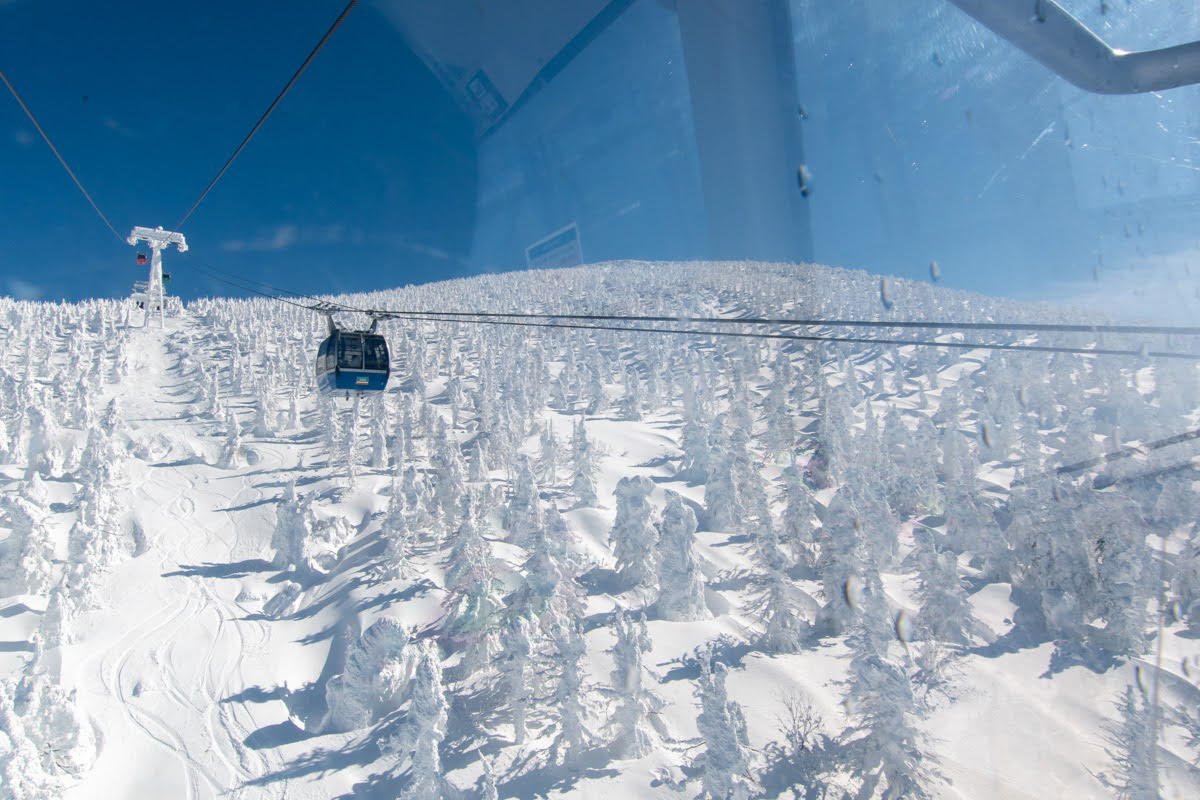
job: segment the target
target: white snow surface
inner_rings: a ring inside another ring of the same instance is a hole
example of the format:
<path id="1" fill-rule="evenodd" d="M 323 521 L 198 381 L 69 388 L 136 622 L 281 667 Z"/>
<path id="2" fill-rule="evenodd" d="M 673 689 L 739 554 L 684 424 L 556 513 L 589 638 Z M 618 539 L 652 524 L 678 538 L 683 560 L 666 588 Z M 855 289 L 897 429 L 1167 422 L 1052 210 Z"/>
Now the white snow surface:
<path id="1" fill-rule="evenodd" d="M 55 305 L 0 301 L 0 625 L 0 798 L 392 798 L 417 789 L 412 752 L 438 741 L 443 797 L 479 797 L 493 781 L 500 797 L 697 797 L 708 746 L 697 723 L 703 648 L 728 667 L 727 696 L 743 716 L 750 796 L 884 795 L 890 785 L 864 747 L 863 698 L 849 699 L 856 631 L 871 628 L 855 577 L 844 584 L 851 620 L 840 630 L 826 619 L 821 531 L 840 536 L 825 512 L 839 492 L 854 498 L 871 563 L 851 568 L 867 595 L 876 574 L 895 637 L 879 653 L 912 691 L 906 719 L 924 735 L 909 766 L 934 798 L 1112 797 L 1118 793 L 1117 703 L 1129 685 L 1158 701 L 1156 756 L 1161 797 L 1200 797 L 1200 771 L 1187 715 L 1200 713 L 1200 633 L 1190 626 L 1179 580 L 1196 517 L 1191 469 L 1143 477 L 1192 455 L 1186 444 L 1072 475 L 1031 502 L 1044 532 L 1084 538 L 1088 504 L 1120 498 L 1136 507 L 1130 549 L 1149 563 L 1127 603 L 1098 595 L 1074 627 L 1032 622 L 1012 581 L 1031 583 L 1024 545 L 1007 543 L 1017 577 L 989 575 L 978 529 L 1012 536 L 1020 524 L 1013 478 L 1052 487 L 1060 451 L 1098 452 L 1195 428 L 1195 391 L 1167 394 L 1157 362 L 866 345 L 394 320 L 385 323 L 395 370 L 382 400 L 318 397 L 312 363 L 327 322 L 314 312 L 267 300 L 195 301 L 157 330 L 116 301 Z M 554 271 L 507 273 L 335 299 L 354 307 L 690 316 L 1063 321 L 1072 314 L 892 279 L 884 308 L 877 277 L 815 266 L 737 263 L 617 263 Z M 673 490 L 697 513 L 694 547 L 710 618 L 672 622 L 656 617 L 654 585 L 623 586 L 610 539 L 621 478 L 647 477 L 655 524 Z M 918 550 L 924 536 L 958 557 L 958 582 L 986 634 L 944 644 L 948 662 L 932 690 L 924 664 Z M 641 658 L 646 756 L 616 757 L 609 726 L 630 686 L 612 686 L 616 613 L 645 611 L 649 647 Z M 734 530 L 709 531 L 704 477 L 680 477 L 681 433 L 690 414 L 702 420 L 740 488 Z M 587 742 L 570 758 L 560 746 L 562 632 L 577 625 L 583 637 L 582 690 Z M 764 647 L 755 590 L 769 566 L 782 573 L 803 622 L 793 647 Z M 446 719 L 410 707 L 424 641 L 441 660 Z M 812 760 L 786 750 L 783 700 L 801 695 L 816 715 Z M 523 455 L 532 466 L 542 514 L 523 509 L 520 535 L 509 536 L 509 504 Z M 783 469 L 791 465 L 809 474 L 811 515 L 787 532 Z M 599 506 L 577 508 L 573 436 L 583 421 Z M 557 507 L 570 533 L 544 545 L 534 589 L 524 581 L 536 559 L 528 529 Z M 917 437 L 905 457 L 928 462 L 923 473 L 878 444 L 889 410 Z M 514 674 L 507 618 L 529 616 L 532 650 Z M 953 489 L 963 485 L 988 520 L 955 527 Z M 514 742 L 512 674 L 524 675 L 525 741 Z M 826 335 L 924 336 L 885 327 L 855 330 L 787 329 Z M 277 524 L 303 547 L 298 559 L 276 558 Z M 1129 607 L 1132 646 L 1104 645 Z M 1087 335 L 1023 336 L 1018 341 L 1088 345 Z M 1171 386 L 1197 386 L 1193 361 L 1170 374 Z M 463 496 L 482 546 L 461 529 Z M 961 333 L 944 340 L 1003 340 L 996 334 Z M 1166 483 L 1184 499 L 1163 511 Z M 880 507 L 866 489 L 891 485 Z M 26 497 L 35 526 L 13 508 Z M 471 570 L 454 567 L 458 543 Z M 1119 481 L 1094 489 L 1099 473 Z"/>

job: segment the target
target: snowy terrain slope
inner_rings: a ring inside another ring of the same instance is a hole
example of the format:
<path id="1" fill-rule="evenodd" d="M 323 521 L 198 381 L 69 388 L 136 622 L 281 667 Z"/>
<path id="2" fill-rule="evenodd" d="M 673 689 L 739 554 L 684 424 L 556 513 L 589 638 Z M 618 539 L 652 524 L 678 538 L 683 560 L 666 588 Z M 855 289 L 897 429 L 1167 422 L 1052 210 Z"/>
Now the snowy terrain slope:
<path id="1" fill-rule="evenodd" d="M 312 362 L 327 322 L 313 312 L 266 300 L 196 301 L 159 330 L 130 327 L 127 307 L 109 300 L 59 306 L 0 300 L 0 790 L 2 798 L 780 797 L 1003 798 L 1200 797 L 1200 505 L 1188 442 L 1059 475 L 1055 468 L 1196 428 L 1196 362 L 393 320 L 380 324 L 392 348 L 393 377 L 385 394 L 357 401 L 316 395 Z M 864 337 L 924 336 L 885 327 L 890 319 L 1070 321 L 1068 313 L 812 265 L 635 263 L 481 277 L 340 299 L 356 307 L 733 317 L 751 315 L 880 320 Z M 1091 346 L 1094 336 L 962 333 L 944 339 Z M 1109 334 L 1105 346 L 1142 346 Z"/>

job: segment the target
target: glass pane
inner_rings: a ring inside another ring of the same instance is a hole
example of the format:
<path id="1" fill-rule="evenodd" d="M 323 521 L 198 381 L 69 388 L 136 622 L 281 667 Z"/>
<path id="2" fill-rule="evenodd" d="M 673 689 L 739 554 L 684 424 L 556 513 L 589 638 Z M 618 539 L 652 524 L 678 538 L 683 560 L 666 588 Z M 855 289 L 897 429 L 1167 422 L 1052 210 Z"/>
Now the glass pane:
<path id="1" fill-rule="evenodd" d="M 362 339 L 360 335 L 343 333 L 339 337 L 338 367 L 349 369 L 363 369 Z"/>
<path id="2" fill-rule="evenodd" d="M 384 370 L 388 369 L 388 353 L 386 343 L 383 337 L 373 336 L 369 336 L 365 338 L 365 368 L 371 370 Z"/>

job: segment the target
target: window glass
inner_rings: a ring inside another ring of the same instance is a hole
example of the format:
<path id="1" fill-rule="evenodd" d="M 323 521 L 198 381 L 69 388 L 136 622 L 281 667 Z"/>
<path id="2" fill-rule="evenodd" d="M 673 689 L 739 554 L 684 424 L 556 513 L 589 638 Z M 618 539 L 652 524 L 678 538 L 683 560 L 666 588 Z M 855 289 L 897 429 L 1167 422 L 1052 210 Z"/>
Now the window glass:
<path id="1" fill-rule="evenodd" d="M 342 333 L 339 338 L 338 353 L 338 366 L 345 369 L 363 369 L 362 337 L 357 334 L 348 334 Z"/>
<path id="2" fill-rule="evenodd" d="M 389 366 L 389 361 L 386 343 L 383 337 L 375 336 L 369 336 L 365 338 L 365 368 L 371 370 L 386 370 Z"/>

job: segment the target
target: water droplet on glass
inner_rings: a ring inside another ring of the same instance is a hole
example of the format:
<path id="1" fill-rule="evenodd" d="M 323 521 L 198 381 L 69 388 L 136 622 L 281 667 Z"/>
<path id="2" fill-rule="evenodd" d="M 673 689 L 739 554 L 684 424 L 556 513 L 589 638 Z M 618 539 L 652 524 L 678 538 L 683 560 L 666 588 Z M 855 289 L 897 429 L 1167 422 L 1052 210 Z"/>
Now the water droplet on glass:
<path id="1" fill-rule="evenodd" d="M 897 637 L 901 642 L 908 643 L 912 641 L 913 631 L 913 624 L 910 616 L 905 610 L 901 610 L 895 620 L 895 632 Z"/>
<path id="2" fill-rule="evenodd" d="M 1148 359 L 1150 353 L 1149 348 L 1149 344 L 1144 341 L 1139 349 L 1139 357 L 1143 359 Z"/>
<path id="3" fill-rule="evenodd" d="M 889 310 L 893 307 L 893 302 L 890 296 L 890 285 L 888 280 L 886 277 L 881 279 L 880 286 L 880 296 L 881 302 L 885 310 Z"/>
<path id="4" fill-rule="evenodd" d="M 935 260 L 930 262 L 930 272 L 931 280 L 935 282 L 939 281 L 941 276 L 940 268 L 938 262 Z"/>
<path id="5" fill-rule="evenodd" d="M 1190 664 L 1190 660 L 1188 657 L 1184 657 L 1181 661 L 1181 669 L 1184 676 L 1190 678 L 1191 669 Z"/>
<path id="6" fill-rule="evenodd" d="M 813 181 L 811 172 L 805 165 L 801 164 L 797 170 L 797 180 L 802 197 L 808 197 L 812 190 Z"/>
<path id="7" fill-rule="evenodd" d="M 1018 401 L 1022 408 L 1027 407 L 1028 403 L 1027 393 L 1025 388 L 1023 386 L 1018 389 L 1017 396 Z"/>
<path id="8" fill-rule="evenodd" d="M 1062 492 L 1060 484 L 1054 482 L 1052 491 L 1055 501 L 1060 502 L 1062 501 Z"/>
<path id="9" fill-rule="evenodd" d="M 980 436 L 984 446 L 990 449 L 992 447 L 991 436 L 989 425 L 985 422 L 980 423 Z"/>
<path id="10" fill-rule="evenodd" d="M 851 608 L 857 610 L 861 599 L 861 584 L 857 576 L 851 576 L 844 583 L 843 590 L 846 603 Z"/>
<path id="11" fill-rule="evenodd" d="M 855 713 L 856 705 L 855 698 L 848 696 L 842 701 L 842 704 L 846 715 L 851 716 Z"/>
<path id="12" fill-rule="evenodd" d="M 1169 605 L 1169 621 L 1171 625 L 1182 621 L 1183 617 L 1181 603 L 1177 600 L 1173 600 Z"/>
<path id="13" fill-rule="evenodd" d="M 1145 672 L 1142 665 L 1138 664 L 1135 669 L 1135 676 L 1138 687 L 1144 694 L 1147 690 L 1145 679 Z"/>

